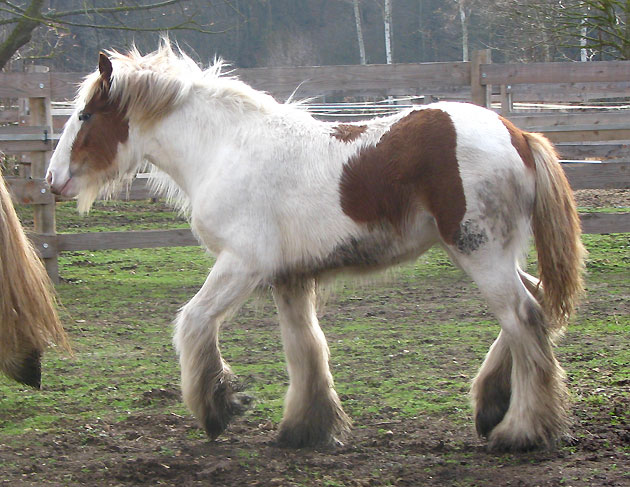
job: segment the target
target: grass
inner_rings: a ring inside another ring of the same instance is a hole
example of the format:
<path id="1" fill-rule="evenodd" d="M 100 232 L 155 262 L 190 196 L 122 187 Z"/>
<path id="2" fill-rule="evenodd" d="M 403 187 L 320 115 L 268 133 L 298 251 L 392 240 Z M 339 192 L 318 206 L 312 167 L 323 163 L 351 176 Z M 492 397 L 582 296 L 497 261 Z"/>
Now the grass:
<path id="1" fill-rule="evenodd" d="M 186 220 L 175 211 L 160 203 L 149 204 L 145 201 L 132 201 L 128 202 L 116 201 L 96 201 L 90 213 L 86 215 L 79 215 L 76 210 L 76 201 L 57 203 L 56 209 L 57 231 L 61 233 L 70 233 L 158 229 L 187 227 Z M 18 210 L 21 221 L 27 227 L 32 225 L 33 215 L 32 206 L 20 206 Z"/>

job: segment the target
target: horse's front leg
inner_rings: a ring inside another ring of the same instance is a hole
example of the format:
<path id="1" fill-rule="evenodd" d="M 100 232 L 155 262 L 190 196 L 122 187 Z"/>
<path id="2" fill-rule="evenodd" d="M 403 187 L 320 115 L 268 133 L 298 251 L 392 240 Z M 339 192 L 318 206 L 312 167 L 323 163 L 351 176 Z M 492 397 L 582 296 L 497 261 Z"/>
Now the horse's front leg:
<path id="1" fill-rule="evenodd" d="M 274 298 L 278 309 L 282 335 L 287 361 L 290 383 L 285 402 L 285 411 L 279 434 L 279 444 L 296 448 L 310 446 L 334 444 L 349 431 L 350 421 L 342 408 L 338 397 L 333 387 L 333 380 L 328 366 L 329 352 L 325 337 L 319 326 L 316 314 L 316 303 L 315 282 L 312 278 L 291 283 L 274 286 Z"/>
<path id="2" fill-rule="evenodd" d="M 249 400 L 247 396 L 238 393 L 235 377 L 227 363 L 222 359 L 218 345 L 218 337 L 220 325 L 229 315 L 237 310 L 260 282 L 256 274 L 250 271 L 238 258 L 226 253 L 221 253 L 200 291 L 181 310 L 176 320 L 174 342 L 180 358 L 182 392 L 185 403 L 202 424 L 210 438 L 214 439 L 225 429 L 233 416 L 240 414 L 245 410 Z"/>

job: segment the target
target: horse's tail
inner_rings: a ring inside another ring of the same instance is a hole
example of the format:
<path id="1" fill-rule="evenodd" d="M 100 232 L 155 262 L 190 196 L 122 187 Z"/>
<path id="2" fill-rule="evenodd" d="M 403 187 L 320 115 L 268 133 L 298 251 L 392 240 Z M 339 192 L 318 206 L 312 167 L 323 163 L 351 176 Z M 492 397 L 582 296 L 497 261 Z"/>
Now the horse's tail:
<path id="1" fill-rule="evenodd" d="M 538 256 L 539 273 L 543 291 L 542 305 L 549 322 L 549 327 L 561 330 L 571 314 L 584 291 L 583 284 L 584 260 L 586 253 L 581 241 L 581 227 L 572 190 L 560 164 L 554 147 L 544 136 L 534 133 L 525 133 L 536 163 L 536 192 L 533 219 L 533 230 Z"/>
<path id="2" fill-rule="evenodd" d="M 19 382 L 39 388 L 41 379 L 40 358 L 45 348 L 54 343 L 70 351 L 66 336 L 57 314 L 54 291 L 44 267 L 23 231 L 3 179 L 0 174 L 0 371 Z"/>

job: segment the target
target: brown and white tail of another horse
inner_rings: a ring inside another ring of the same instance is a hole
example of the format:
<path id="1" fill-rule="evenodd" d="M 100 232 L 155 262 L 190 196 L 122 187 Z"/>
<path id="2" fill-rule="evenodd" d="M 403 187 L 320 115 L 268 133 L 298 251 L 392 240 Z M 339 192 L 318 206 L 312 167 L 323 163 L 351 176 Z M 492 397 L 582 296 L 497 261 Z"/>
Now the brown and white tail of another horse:
<path id="1" fill-rule="evenodd" d="M 37 388 L 41 385 L 41 356 L 47 345 L 56 344 L 69 351 L 67 339 L 57 313 L 54 292 L 44 267 L 24 233 L 14 208 L 3 178 L 0 175 L 0 371 L 19 382 Z"/>

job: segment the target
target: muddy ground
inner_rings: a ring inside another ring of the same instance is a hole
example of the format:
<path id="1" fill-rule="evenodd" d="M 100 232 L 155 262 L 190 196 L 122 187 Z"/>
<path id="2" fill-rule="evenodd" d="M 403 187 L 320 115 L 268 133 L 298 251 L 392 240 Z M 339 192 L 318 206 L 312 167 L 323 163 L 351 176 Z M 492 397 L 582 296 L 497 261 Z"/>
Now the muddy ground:
<path id="1" fill-rule="evenodd" d="M 630 425 L 628 421 L 630 382 L 629 378 L 612 382 L 603 380 L 601 387 L 569 380 L 573 396 L 587 395 L 597 391 L 605 400 L 592 403 L 574 400 L 570 436 L 556 450 L 519 453 L 493 453 L 486 450 L 485 442 L 476 436 L 468 411 L 463 412 L 464 422 L 435 416 L 397 417 L 396 408 L 384 406 L 377 397 L 378 412 L 361 415 L 345 445 L 330 449 L 287 450 L 275 445 L 276 424 L 246 417 L 238 419 L 222 437 L 211 442 L 199 436 L 198 426 L 191 416 L 172 413 L 148 414 L 144 411 L 130 414 L 127 419 L 115 422 L 93 418 L 84 422 L 73 420 L 61 425 L 63 433 L 29 432 L 26 436 L 33 441 L 29 446 L 0 445 L 3 485 L 39 486 L 44 485 L 126 486 L 147 485 L 200 486 L 554 486 L 630 486 Z M 448 309 L 436 313 L 450 313 L 470 297 L 463 282 L 456 293 L 434 284 L 429 293 L 403 287 L 387 297 L 392 301 L 411 301 L 428 310 L 433 302 L 448 300 Z M 181 402 L 177 383 L 169 383 L 145 393 L 137 400 L 165 411 Z M 446 379 L 460 376 L 462 369 L 458 363 L 467 360 L 466 346 L 456 352 L 457 360 L 443 360 L 440 375 Z M 383 307 L 369 300 L 360 300 L 341 316 L 381 314 Z M 607 290 L 593 289 L 586 312 L 593 317 L 610 313 L 610 307 L 599 304 Z M 559 354 L 563 364 L 594 351 L 586 344 L 578 356 L 568 352 Z M 627 300 L 615 302 L 617 316 L 628 316 L 630 309 Z M 409 318 L 414 308 L 401 306 L 396 312 L 397 320 Z M 340 314 L 334 296 L 323 318 Z M 266 320 L 256 326 L 275 327 L 274 322 Z M 570 347 L 577 339 L 569 335 L 565 340 Z M 329 341 L 334 342 L 338 337 L 329 333 Z M 342 402 L 351 399 L 341 394 Z"/>

